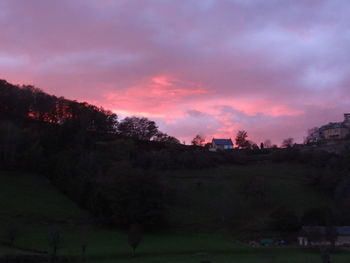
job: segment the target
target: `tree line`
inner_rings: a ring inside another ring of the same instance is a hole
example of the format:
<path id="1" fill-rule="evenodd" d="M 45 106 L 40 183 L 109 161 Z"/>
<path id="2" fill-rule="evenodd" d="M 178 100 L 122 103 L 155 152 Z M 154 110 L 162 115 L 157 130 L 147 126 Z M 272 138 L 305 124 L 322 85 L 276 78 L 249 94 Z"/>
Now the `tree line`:
<path id="1" fill-rule="evenodd" d="M 254 150 L 259 149 L 259 146 L 254 142 L 250 140 L 248 140 L 248 132 L 244 130 L 238 130 L 235 136 L 235 140 L 234 141 L 237 147 L 237 149 L 250 150 Z M 212 146 L 210 142 L 206 143 L 205 144 L 205 139 L 203 135 L 198 134 L 191 140 L 191 145 L 196 146 L 200 146 L 208 148 Z M 266 139 L 265 141 L 260 143 L 260 149 L 271 148 L 278 148 L 277 144 L 272 144 L 270 139 Z M 290 138 L 290 137 L 283 140 L 281 146 L 283 148 L 289 148 L 295 145 L 294 140 L 294 138 Z"/>

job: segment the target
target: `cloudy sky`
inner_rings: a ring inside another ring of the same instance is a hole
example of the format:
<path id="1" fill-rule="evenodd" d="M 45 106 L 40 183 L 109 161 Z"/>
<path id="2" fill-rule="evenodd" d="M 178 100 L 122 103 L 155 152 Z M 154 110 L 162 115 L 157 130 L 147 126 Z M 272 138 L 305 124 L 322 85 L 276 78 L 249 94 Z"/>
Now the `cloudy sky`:
<path id="1" fill-rule="evenodd" d="M 161 130 L 188 142 L 199 132 L 209 140 L 213 137 L 234 137 L 238 129 L 246 129 L 251 140 L 259 142 L 269 138 L 274 143 L 280 144 L 283 138 L 292 137 L 301 142 L 308 128 L 334 121 L 341 121 L 343 112 L 350 112 L 350 1 L 344 0 L 146 0 L 0 0 L 0 78 L 16 84 L 32 84 L 49 93 L 74 99 L 87 101 L 117 112 L 120 118 L 133 115 L 145 116 L 156 121 Z"/>

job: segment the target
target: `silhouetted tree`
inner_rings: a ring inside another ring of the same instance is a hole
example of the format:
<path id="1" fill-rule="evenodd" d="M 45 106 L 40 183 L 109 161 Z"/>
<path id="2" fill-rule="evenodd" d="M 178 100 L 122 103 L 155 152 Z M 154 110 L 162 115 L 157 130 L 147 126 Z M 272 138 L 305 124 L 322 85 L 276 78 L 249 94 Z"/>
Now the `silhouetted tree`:
<path id="1" fill-rule="evenodd" d="M 314 208 L 307 210 L 304 214 L 301 219 L 301 223 L 304 225 L 313 226 L 327 226 L 332 225 L 336 223 L 336 218 L 333 211 L 328 207 L 317 207 L 319 208 Z"/>
<path id="2" fill-rule="evenodd" d="M 158 128 L 155 123 L 155 122 L 143 117 L 142 118 L 136 117 L 128 117 L 124 119 L 123 119 L 118 126 L 118 131 L 120 135 L 131 137 L 140 140 L 150 140 L 153 138 L 152 137 L 156 136 L 159 131 L 158 132 Z"/>
<path id="3" fill-rule="evenodd" d="M 242 130 L 241 130 L 239 131 L 238 131 L 235 138 L 235 142 L 237 146 L 241 149 L 249 149 L 251 147 L 251 143 L 247 140 L 248 135 L 246 131 Z"/>
<path id="4" fill-rule="evenodd" d="M 176 144 L 180 144 L 180 141 L 176 138 L 165 133 L 163 133 L 159 131 L 153 138 L 154 141 L 170 143 Z"/>
<path id="5" fill-rule="evenodd" d="M 159 228 L 164 225 L 164 196 L 157 175 L 150 172 L 145 172 L 140 169 L 133 169 L 129 163 L 125 163 L 116 164 L 109 170 L 105 179 L 101 181 L 92 202 L 93 209 L 93 213 L 108 219 L 112 223 L 124 229 L 134 222 L 142 222 L 143 227 L 150 229 Z"/>
<path id="6" fill-rule="evenodd" d="M 197 134 L 191 142 L 192 145 L 199 146 L 203 146 L 205 141 L 205 140 L 201 135 Z"/>
<path id="7" fill-rule="evenodd" d="M 20 144 L 21 144 L 23 136 L 23 133 L 20 128 L 16 126 L 13 122 L 9 121 L 0 121 L 0 161 L 1 163 L 2 161 L 5 166 L 9 166 L 14 165 L 18 156 L 17 156 Z"/>
<path id="8" fill-rule="evenodd" d="M 271 230 L 280 231 L 294 231 L 294 232 L 298 230 L 300 226 L 299 221 L 297 216 L 286 208 L 286 207 L 283 206 L 276 209 L 272 212 L 270 216 L 272 220 L 270 224 Z"/>
<path id="9" fill-rule="evenodd" d="M 314 143 L 316 143 L 320 141 L 321 137 L 319 130 L 319 128 L 317 127 L 313 127 L 315 128 L 308 129 L 307 134 L 307 136 L 304 141 L 305 144 Z"/>
<path id="10" fill-rule="evenodd" d="M 141 242 L 142 240 L 142 229 L 140 225 L 136 223 L 130 227 L 128 234 L 128 242 L 132 249 L 132 256 L 135 256 L 135 253 L 137 248 Z"/>
<path id="11" fill-rule="evenodd" d="M 253 150 L 259 150 L 259 146 L 255 143 L 254 142 L 250 142 L 250 146 L 251 144 L 250 148 Z"/>
<path id="12" fill-rule="evenodd" d="M 294 139 L 292 138 L 287 138 L 285 139 L 284 139 L 282 143 L 282 147 L 287 148 L 291 148 L 294 144 Z"/>

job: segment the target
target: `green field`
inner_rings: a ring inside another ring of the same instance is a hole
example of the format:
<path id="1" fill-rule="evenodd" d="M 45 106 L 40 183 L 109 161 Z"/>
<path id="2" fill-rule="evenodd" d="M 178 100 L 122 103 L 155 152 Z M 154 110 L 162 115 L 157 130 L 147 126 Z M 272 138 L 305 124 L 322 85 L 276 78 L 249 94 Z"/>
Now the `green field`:
<path id="1" fill-rule="evenodd" d="M 242 230 L 250 232 L 263 230 L 270 222 L 269 216 L 276 208 L 283 207 L 300 218 L 307 209 L 324 206 L 331 206 L 332 202 L 328 196 L 319 191 L 308 186 L 309 175 L 319 171 L 301 165 L 283 164 L 258 164 L 243 166 L 229 166 L 212 169 L 190 171 L 192 170 L 167 172 L 162 175 L 166 185 L 176 193 L 170 211 L 173 224 L 185 227 L 213 230 L 217 231 L 224 225 L 236 225 L 236 232 Z M 243 190 L 248 185 L 253 185 L 254 191 L 261 191 L 265 194 L 261 197 L 245 194 Z"/>
<path id="2" fill-rule="evenodd" d="M 224 222 L 238 218 L 242 228 L 249 231 L 262 229 L 268 222 L 267 216 L 269 207 L 284 205 L 299 215 L 316 204 L 332 204 L 328 197 L 306 185 L 308 173 L 315 172 L 302 166 L 279 164 L 268 165 L 261 164 L 248 166 L 231 166 L 199 171 L 184 171 L 164 172 L 161 177 L 168 192 L 175 187 L 176 194 L 169 205 L 169 216 L 174 226 L 174 230 L 170 232 L 145 235 L 135 258 L 131 257 L 125 233 L 110 229 L 99 228 L 90 224 L 91 218 L 88 213 L 82 210 L 52 186 L 45 178 L 32 174 L 13 172 L 0 172 L 0 214 L 1 232 L 3 233 L 9 225 L 15 223 L 21 228 L 21 235 L 15 242 L 15 249 L 3 244 L 0 248 L 0 255 L 37 254 L 27 249 L 35 249 L 42 252 L 50 252 L 46 233 L 54 224 L 60 228 L 64 236 L 64 241 L 58 253 L 78 260 L 81 254 L 81 240 L 87 240 L 87 258 L 89 262 L 134 262 L 197 263 L 203 260 L 220 263 L 240 262 L 244 263 L 267 262 L 313 263 L 320 262 L 319 252 L 315 251 L 293 248 L 251 248 L 236 239 L 241 236 L 242 229 L 233 228 L 229 231 L 218 227 Z M 261 178 L 260 184 L 267 189 L 268 197 L 262 210 L 255 205 L 262 205 L 244 196 L 239 188 L 250 180 Z M 332 262 L 341 263 L 350 262 L 350 255 L 344 251 L 332 255 Z"/>

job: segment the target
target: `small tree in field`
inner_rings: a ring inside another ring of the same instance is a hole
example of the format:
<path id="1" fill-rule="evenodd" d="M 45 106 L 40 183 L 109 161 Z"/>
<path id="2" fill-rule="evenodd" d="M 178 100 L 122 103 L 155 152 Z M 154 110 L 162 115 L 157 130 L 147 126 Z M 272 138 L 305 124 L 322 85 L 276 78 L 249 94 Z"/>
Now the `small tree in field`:
<path id="1" fill-rule="evenodd" d="M 138 224 L 133 224 L 130 229 L 128 233 L 128 240 L 130 247 L 131 245 L 132 251 L 132 256 L 135 256 L 135 253 L 137 248 L 141 242 L 142 240 L 142 229 L 140 225 Z"/>

